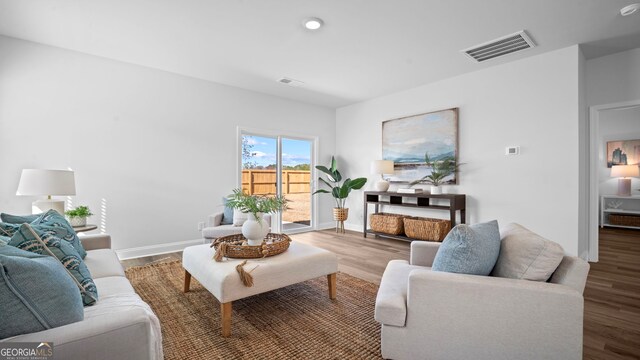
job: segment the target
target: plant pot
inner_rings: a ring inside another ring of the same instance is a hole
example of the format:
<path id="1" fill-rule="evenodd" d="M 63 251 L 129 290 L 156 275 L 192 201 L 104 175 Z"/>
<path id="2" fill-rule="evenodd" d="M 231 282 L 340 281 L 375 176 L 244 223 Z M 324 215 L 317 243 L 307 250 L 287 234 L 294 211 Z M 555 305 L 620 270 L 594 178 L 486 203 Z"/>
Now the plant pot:
<path id="1" fill-rule="evenodd" d="M 243 236 L 247 239 L 248 244 L 252 246 L 256 246 L 261 245 L 264 239 L 269 231 L 269 226 L 263 218 L 263 213 L 257 213 L 255 215 L 250 213 L 248 219 L 244 223 L 242 227 L 242 232 Z"/>
<path id="2" fill-rule="evenodd" d="M 346 221 L 348 217 L 348 213 L 349 209 L 347 208 L 333 208 L 333 216 L 335 221 L 337 222 L 336 227 L 336 232 L 343 233 L 345 232 L 344 225 L 344 221 Z"/>
<path id="3" fill-rule="evenodd" d="M 430 193 L 433 194 L 442 194 L 442 190 L 440 186 L 436 186 L 432 185 L 430 189 Z"/>
<path id="4" fill-rule="evenodd" d="M 74 227 L 79 227 L 86 226 L 87 221 L 87 217 L 69 217 L 68 219 L 71 226 Z"/>

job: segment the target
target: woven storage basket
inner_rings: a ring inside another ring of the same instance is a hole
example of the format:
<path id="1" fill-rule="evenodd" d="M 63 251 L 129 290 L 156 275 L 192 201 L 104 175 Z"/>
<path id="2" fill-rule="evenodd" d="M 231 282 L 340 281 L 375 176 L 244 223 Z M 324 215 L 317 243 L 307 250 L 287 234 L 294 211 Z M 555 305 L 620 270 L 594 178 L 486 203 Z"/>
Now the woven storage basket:
<path id="1" fill-rule="evenodd" d="M 610 214 L 609 216 L 609 220 L 610 224 L 614 225 L 627 226 L 640 226 L 640 216 L 628 215 L 614 214 Z"/>
<path id="2" fill-rule="evenodd" d="M 241 234 L 226 236 L 214 240 L 211 246 L 217 249 L 220 244 L 224 242 L 228 244 L 226 251 L 227 252 L 223 255 L 229 258 L 241 258 L 245 259 L 252 258 L 260 258 L 272 256 L 285 252 L 288 248 L 291 240 L 287 235 L 281 234 L 269 233 L 265 238 L 263 244 L 258 246 L 242 245 L 246 242 L 246 238 Z"/>
<path id="3" fill-rule="evenodd" d="M 375 213 L 370 215 L 370 222 L 372 231 L 393 235 L 399 235 L 404 234 L 404 222 L 403 220 L 405 216 L 396 214 L 384 213 Z"/>
<path id="4" fill-rule="evenodd" d="M 422 240 L 435 241 L 439 242 L 443 240 L 451 229 L 451 224 L 449 220 L 429 218 L 411 217 L 404 217 L 404 225 L 406 236 L 410 238 Z"/>

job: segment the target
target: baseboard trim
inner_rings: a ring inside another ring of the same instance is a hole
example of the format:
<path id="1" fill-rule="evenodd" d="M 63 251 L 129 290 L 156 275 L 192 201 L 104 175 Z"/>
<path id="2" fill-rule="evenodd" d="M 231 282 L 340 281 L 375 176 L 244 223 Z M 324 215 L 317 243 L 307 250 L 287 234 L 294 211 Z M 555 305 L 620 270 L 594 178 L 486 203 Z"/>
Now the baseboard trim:
<path id="1" fill-rule="evenodd" d="M 336 227 L 335 222 L 327 222 L 319 224 L 316 226 L 316 230 L 326 230 L 331 229 Z"/>
<path id="2" fill-rule="evenodd" d="M 348 230 L 358 232 L 362 232 L 362 224 L 357 224 L 345 223 L 345 229 Z"/>
<path id="3" fill-rule="evenodd" d="M 194 240 L 190 240 L 154 245 L 124 249 L 116 250 L 116 254 L 120 260 L 125 260 L 149 256 L 165 254 L 185 250 L 183 249 L 189 246 L 204 244 L 204 239 L 196 239 Z"/>
<path id="4" fill-rule="evenodd" d="M 334 222 L 324 222 L 326 223 L 319 224 L 316 228 L 316 230 L 322 230 L 335 229 L 336 227 L 336 223 Z M 345 223 L 345 230 L 355 231 L 358 232 L 362 232 L 362 224 L 355 224 Z"/>

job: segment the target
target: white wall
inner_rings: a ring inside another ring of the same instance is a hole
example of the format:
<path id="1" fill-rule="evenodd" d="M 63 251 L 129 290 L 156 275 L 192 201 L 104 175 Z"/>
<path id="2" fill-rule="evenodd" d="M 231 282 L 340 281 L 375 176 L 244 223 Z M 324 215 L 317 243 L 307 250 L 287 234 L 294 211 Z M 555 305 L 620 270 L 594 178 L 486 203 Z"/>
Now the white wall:
<path id="1" fill-rule="evenodd" d="M 586 63 L 587 102 L 589 106 L 616 103 L 640 99 L 640 48 L 631 50 L 589 60 Z"/>
<path id="2" fill-rule="evenodd" d="M 460 174 L 460 185 L 450 187 L 450 192 L 467 193 L 467 222 L 472 223 L 497 219 L 501 225 L 517 222 L 562 245 L 568 254 L 578 255 L 579 209 L 579 165 L 580 51 L 577 45 L 564 49 L 467 74 L 338 109 L 336 122 L 337 130 L 337 152 L 343 168 L 351 176 L 368 176 L 369 162 L 381 157 L 381 121 L 400 117 L 455 107 L 460 107 L 459 130 L 459 160 L 465 163 Z M 362 193 L 357 191 L 349 202 L 351 211 L 348 227 L 360 230 L 362 225 Z M 505 146 L 521 145 L 521 156 L 504 156 Z M 444 213 L 431 213 L 435 216 L 446 217 Z"/>
<path id="3" fill-rule="evenodd" d="M 640 106 L 626 109 L 618 109 L 601 111 L 599 121 L 600 148 L 598 160 L 598 172 L 599 194 L 604 195 L 616 194 L 618 187 L 618 179 L 609 177 L 611 169 L 607 168 L 606 145 L 608 141 L 640 139 Z M 632 195 L 640 195 L 640 178 L 632 178 Z"/>
<path id="4" fill-rule="evenodd" d="M 29 213 L 32 199 L 15 195 L 21 168 L 71 168 L 76 172 L 77 196 L 72 197 L 73 204 L 88 204 L 96 214 L 91 223 L 106 218 L 106 231 L 112 235 L 114 248 L 123 249 L 196 239 L 200 237 L 196 224 L 219 207 L 221 198 L 237 186 L 237 126 L 277 130 L 320 137 L 319 160 L 325 164 L 335 150 L 335 110 L 319 107 L 156 70 L 0 36 L 0 154 L 3 170 L 0 176 L 0 211 L 14 213 Z M 320 223 L 331 221 L 329 199 L 324 199 L 320 208 Z"/>

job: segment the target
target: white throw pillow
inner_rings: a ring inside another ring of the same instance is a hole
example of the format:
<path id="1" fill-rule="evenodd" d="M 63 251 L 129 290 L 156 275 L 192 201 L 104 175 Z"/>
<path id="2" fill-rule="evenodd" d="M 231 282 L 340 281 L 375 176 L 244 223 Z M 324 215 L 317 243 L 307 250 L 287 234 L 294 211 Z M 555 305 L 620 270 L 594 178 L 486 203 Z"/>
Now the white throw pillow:
<path id="1" fill-rule="evenodd" d="M 248 213 L 244 213 L 237 209 L 234 209 L 233 216 L 233 225 L 237 227 L 239 227 L 243 225 L 246 220 L 247 220 L 249 215 Z"/>
<path id="2" fill-rule="evenodd" d="M 493 276 L 537 281 L 547 281 L 554 272 L 562 260 L 564 255 L 563 248 L 558 244 L 540 236 L 518 224 L 512 223 L 503 228 L 501 232 L 502 238 L 500 252 L 498 259 L 492 273 Z"/>

